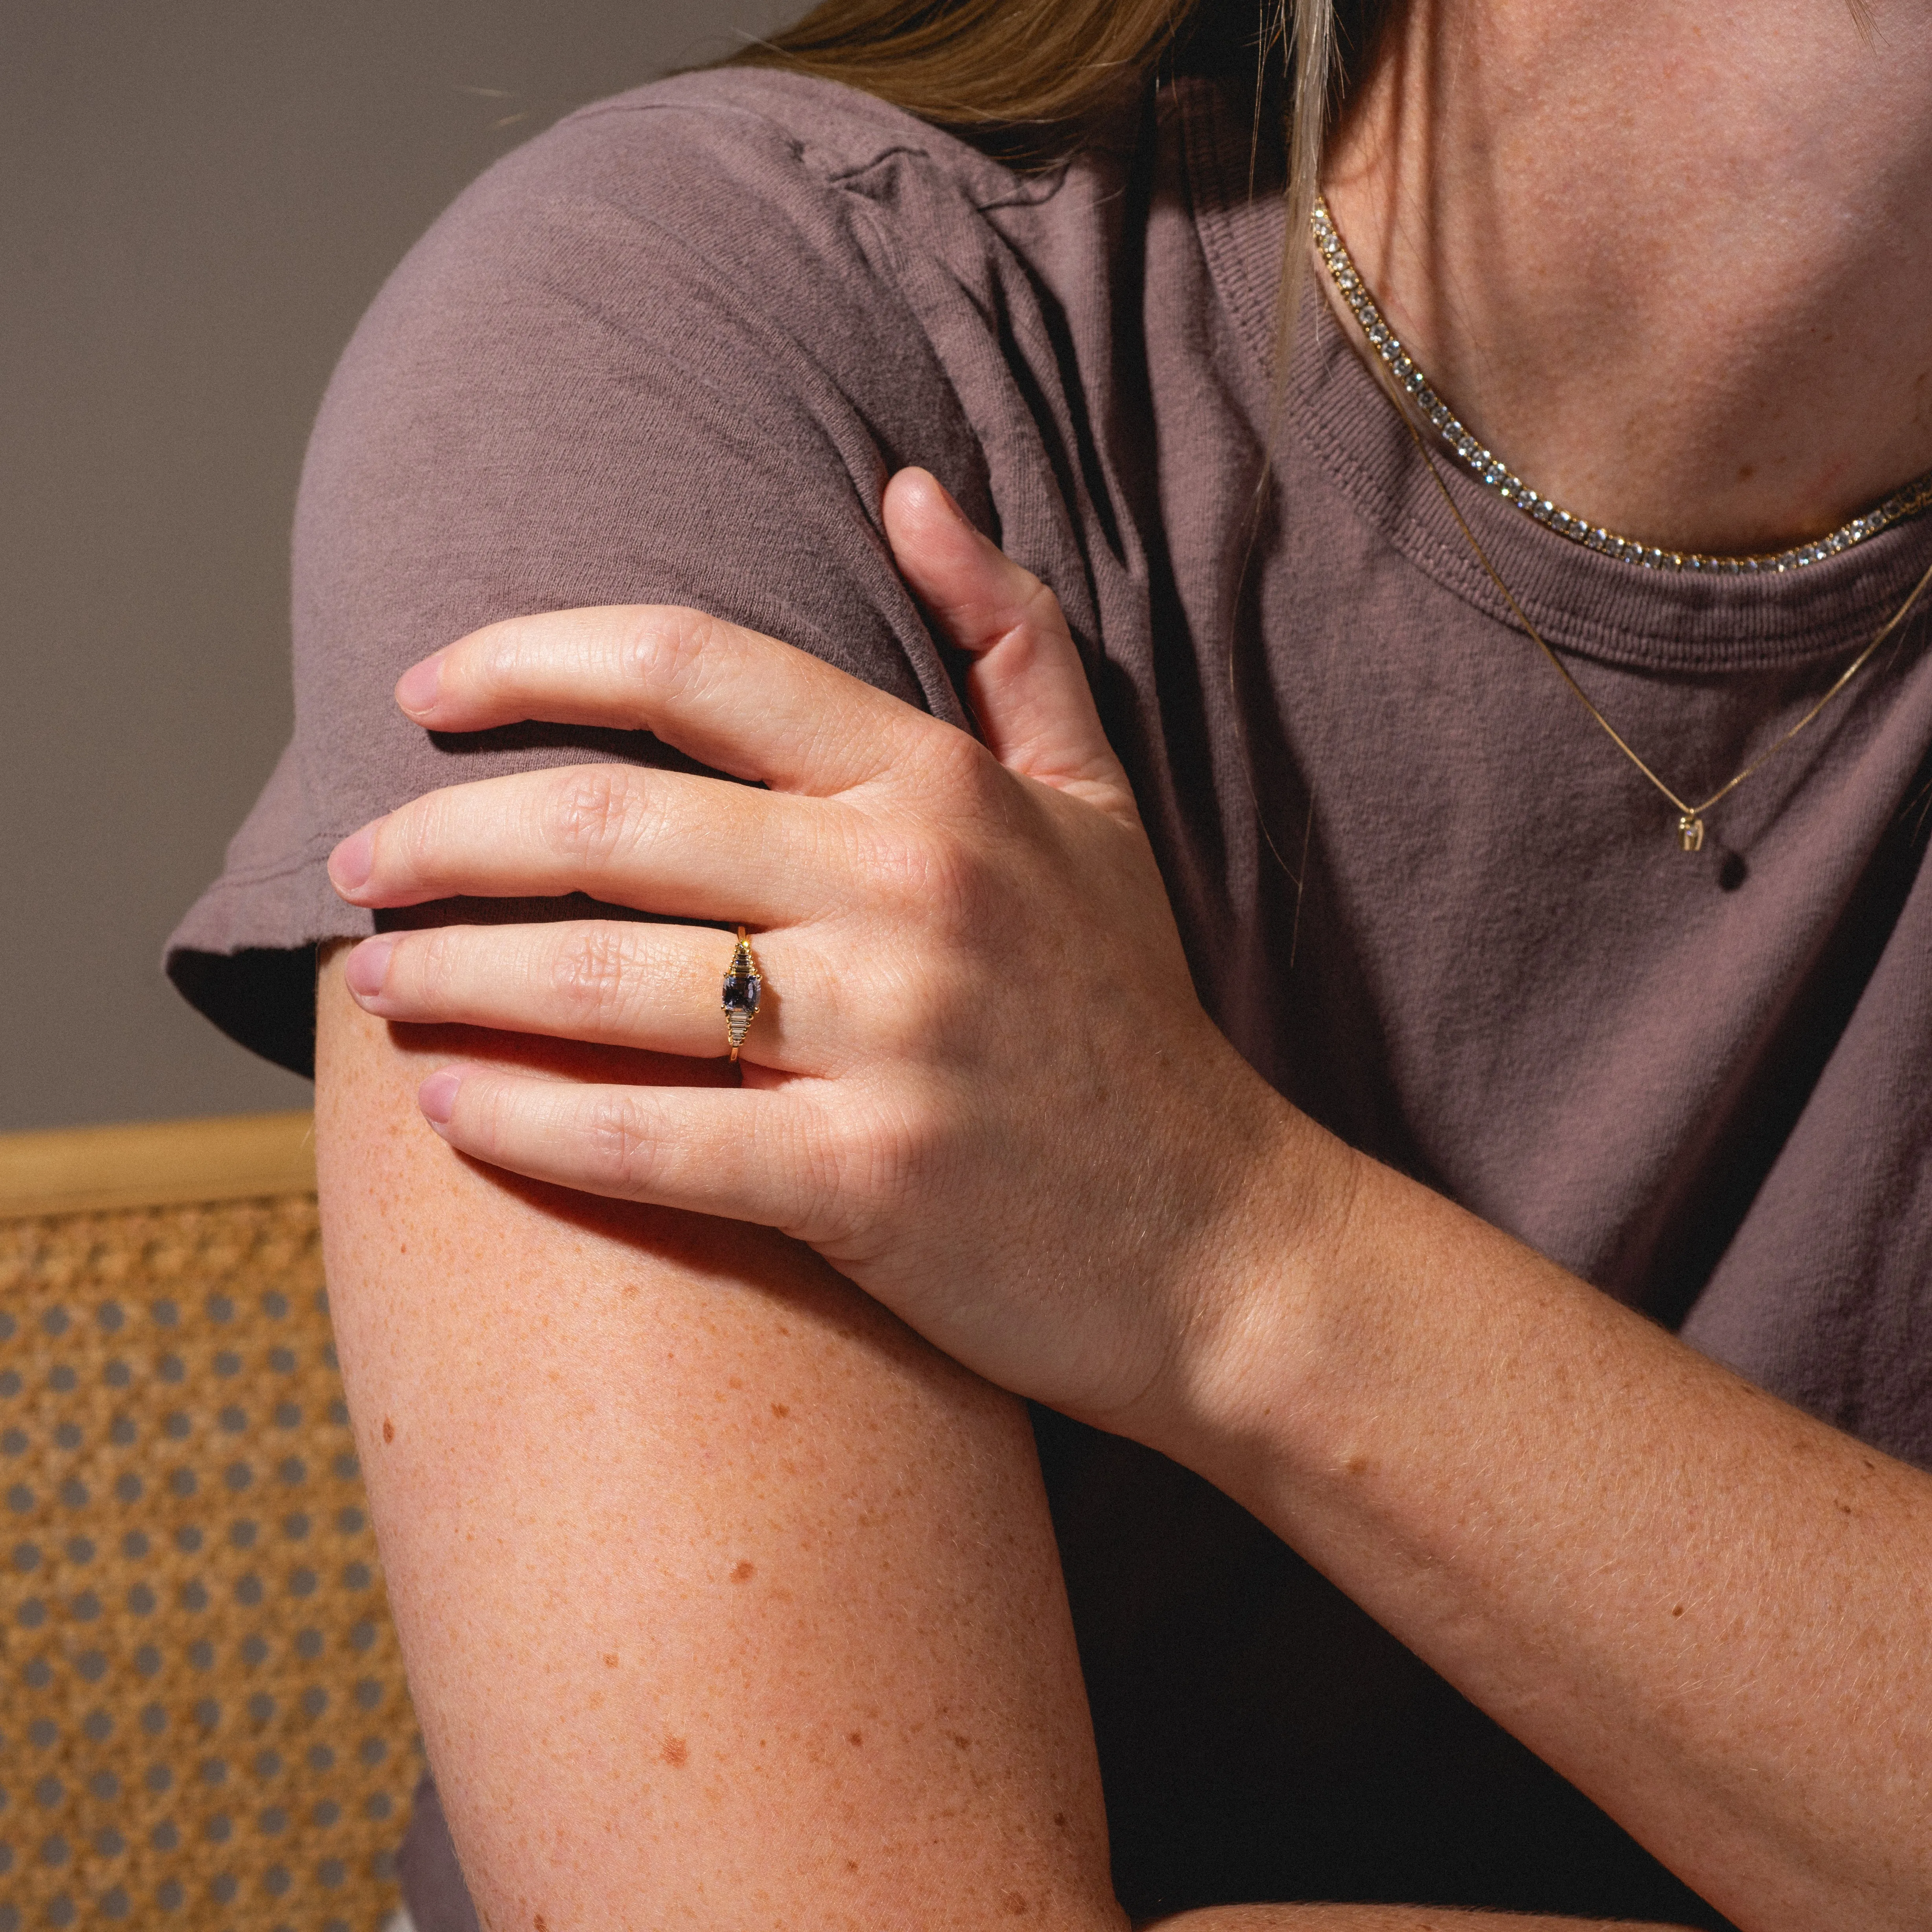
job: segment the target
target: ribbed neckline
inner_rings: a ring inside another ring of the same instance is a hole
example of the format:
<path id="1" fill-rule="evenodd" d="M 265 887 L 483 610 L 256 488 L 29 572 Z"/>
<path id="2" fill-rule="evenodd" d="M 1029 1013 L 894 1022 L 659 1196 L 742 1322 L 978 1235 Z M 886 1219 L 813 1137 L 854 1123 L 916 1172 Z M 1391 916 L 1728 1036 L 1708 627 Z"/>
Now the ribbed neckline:
<path id="1" fill-rule="evenodd" d="M 1932 560 L 1932 517 L 1902 524 L 1802 572 L 1737 578 L 1662 573 L 1596 554 L 1541 526 L 1484 488 L 1444 454 L 1436 463 L 1456 503 L 1516 598 L 1552 646 L 1629 670 L 1690 676 L 1781 670 L 1828 658 L 1864 644 Z M 1311 274 L 1304 286 L 1277 441 L 1292 438 L 1315 457 L 1328 481 L 1400 553 L 1440 586 L 1500 623 L 1515 622 L 1457 528 L 1395 407 L 1346 338 Z M 1278 194 L 1279 159 L 1256 172 L 1257 192 L 1250 197 L 1252 113 L 1214 81 L 1190 77 L 1174 84 L 1197 228 L 1216 287 L 1256 361 L 1264 410 L 1271 414 L 1285 217 Z M 1923 635 L 1922 609 L 1906 634 Z"/>

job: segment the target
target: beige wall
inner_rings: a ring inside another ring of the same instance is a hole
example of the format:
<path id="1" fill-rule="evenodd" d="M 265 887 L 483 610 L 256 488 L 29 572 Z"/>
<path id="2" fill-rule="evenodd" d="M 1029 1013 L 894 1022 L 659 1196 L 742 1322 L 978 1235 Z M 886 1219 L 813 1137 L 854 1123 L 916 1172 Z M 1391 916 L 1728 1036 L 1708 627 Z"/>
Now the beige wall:
<path id="1" fill-rule="evenodd" d="M 288 728 L 286 536 L 305 432 L 334 358 L 387 270 L 453 194 L 491 160 L 570 106 L 712 53 L 803 10 L 802 0 L 332 0 L 314 7 L 243 0 L 6 1 L 0 8 L 0 1130 L 303 1105 L 304 1083 L 252 1060 L 188 1010 L 158 976 L 156 957 L 174 918 L 218 866 L 224 843 L 270 769 Z"/>

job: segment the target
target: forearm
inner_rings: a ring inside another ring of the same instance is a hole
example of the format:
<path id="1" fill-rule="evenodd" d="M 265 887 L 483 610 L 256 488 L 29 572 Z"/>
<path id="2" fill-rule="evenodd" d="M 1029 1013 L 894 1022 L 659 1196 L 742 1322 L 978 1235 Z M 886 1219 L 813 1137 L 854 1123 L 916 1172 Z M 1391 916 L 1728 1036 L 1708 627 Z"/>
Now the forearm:
<path id="1" fill-rule="evenodd" d="M 1064 628 L 954 516 L 922 596 L 969 650 L 986 750 L 772 640 L 672 610 L 566 614 L 476 634 L 440 657 L 411 715 L 434 730 L 481 730 L 523 717 L 618 716 L 765 788 L 615 771 L 463 788 L 394 812 L 344 843 L 333 861 L 344 895 L 366 906 L 587 890 L 614 902 L 756 920 L 760 957 L 782 996 L 756 1034 L 742 1094 L 701 1097 L 448 1072 L 424 1101 L 440 1134 L 476 1158 L 550 1181 L 787 1228 L 950 1354 L 996 1382 L 1163 1449 L 1246 1504 L 1387 1624 L 1754 1932 L 1924 1923 L 1932 1883 L 1919 1834 L 1928 1750 L 1927 1481 L 1788 1412 L 1471 1218 L 1341 1148 L 1262 1084 L 1201 1010 L 1158 872 Z M 715 1053 L 717 1022 L 693 991 L 722 964 L 712 934 L 662 928 L 656 950 L 682 962 L 669 975 L 635 947 L 604 957 L 545 936 L 374 947 L 358 956 L 361 998 L 394 1020 L 443 1018 Z M 758 856 L 718 899 L 718 854 Z"/>
<path id="2" fill-rule="evenodd" d="M 1750 1932 L 1811 1932 L 1820 1925 L 1922 1928 L 1932 1915 L 1932 1480 L 1772 1400 L 1508 1238 L 1388 1170 L 1348 1156 L 1347 1205 L 1307 1239 L 1292 1268 L 1247 1276 L 1241 1328 L 1224 1332 L 1188 1400 L 1150 1437 L 1234 1496 Z"/>
<path id="3" fill-rule="evenodd" d="M 463 1163 L 421 1124 L 412 1091 L 428 1063 L 350 1006 L 334 967 L 324 969 L 316 1124 L 332 1298 L 349 1392 L 413 1691 L 466 1872 L 489 1924 L 740 1927 L 772 1923 L 993 1926 L 1024 1898 L 1035 1922 L 1084 1932 L 1115 1927 L 1098 1780 L 1058 1567 L 1023 1412 L 920 1342 L 804 1251 L 763 1231 L 545 1194 Z"/>

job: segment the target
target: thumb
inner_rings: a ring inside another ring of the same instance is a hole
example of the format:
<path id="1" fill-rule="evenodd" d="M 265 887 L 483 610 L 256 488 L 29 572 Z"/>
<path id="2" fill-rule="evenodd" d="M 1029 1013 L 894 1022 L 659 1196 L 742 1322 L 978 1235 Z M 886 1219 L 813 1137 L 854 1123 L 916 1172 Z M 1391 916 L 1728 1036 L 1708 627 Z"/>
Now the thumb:
<path id="1" fill-rule="evenodd" d="M 1114 806 L 1131 796 L 1124 772 L 1104 736 L 1090 687 L 1056 596 L 972 526 L 941 484 L 924 470 L 908 467 L 892 477 L 883 500 L 885 526 L 897 566 L 927 613 L 950 641 L 974 657 L 968 679 L 968 694 L 987 744 L 1007 768 L 1059 789 L 1109 794 L 1092 802 Z"/>

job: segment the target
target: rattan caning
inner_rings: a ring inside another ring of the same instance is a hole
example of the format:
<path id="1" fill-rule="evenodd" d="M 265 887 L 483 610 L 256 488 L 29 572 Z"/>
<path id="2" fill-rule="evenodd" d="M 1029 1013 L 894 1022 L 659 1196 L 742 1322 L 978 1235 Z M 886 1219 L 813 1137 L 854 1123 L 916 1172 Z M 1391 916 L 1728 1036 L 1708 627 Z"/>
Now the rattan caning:
<path id="1" fill-rule="evenodd" d="M 422 1750 L 385 1596 L 328 1327 L 313 1191 L 94 1212 L 9 1216 L 0 1141 L 0 1932 L 48 1927 L 166 1927 L 224 1932 L 376 1932 L 398 1901 L 392 1868 Z"/>

